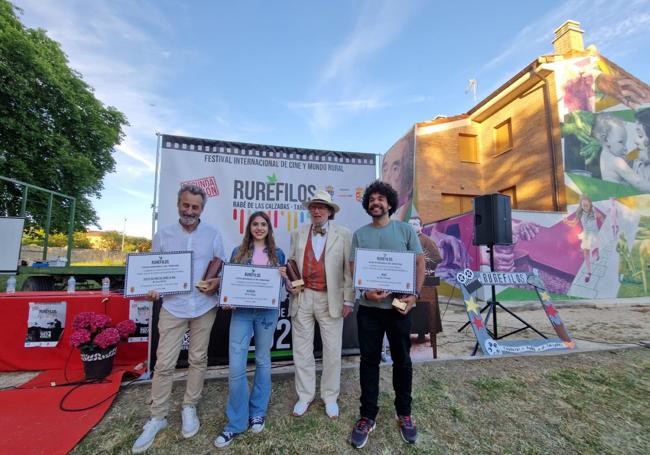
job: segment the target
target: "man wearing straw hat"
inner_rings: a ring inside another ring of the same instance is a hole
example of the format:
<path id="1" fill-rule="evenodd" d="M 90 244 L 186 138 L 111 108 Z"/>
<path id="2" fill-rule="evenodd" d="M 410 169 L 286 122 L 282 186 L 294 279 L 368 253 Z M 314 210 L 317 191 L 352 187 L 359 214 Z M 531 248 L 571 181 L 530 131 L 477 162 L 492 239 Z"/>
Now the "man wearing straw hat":
<path id="1" fill-rule="evenodd" d="M 320 396 L 324 403 L 326 415 L 335 420 L 339 415 L 337 400 L 340 389 L 341 356 L 343 324 L 344 318 L 354 311 L 354 293 L 349 263 L 351 231 L 331 221 L 340 209 L 327 191 L 317 190 L 312 199 L 302 202 L 309 211 L 312 223 L 292 232 L 289 259 L 295 260 L 304 283 L 304 289 L 295 289 L 290 286 L 291 298 L 290 313 L 292 320 L 292 341 L 295 370 L 295 385 L 298 398 L 292 414 L 297 417 L 304 416 L 316 395 L 316 376 L 313 344 L 316 321 L 319 327 L 323 346 L 323 366 L 320 387 Z"/>

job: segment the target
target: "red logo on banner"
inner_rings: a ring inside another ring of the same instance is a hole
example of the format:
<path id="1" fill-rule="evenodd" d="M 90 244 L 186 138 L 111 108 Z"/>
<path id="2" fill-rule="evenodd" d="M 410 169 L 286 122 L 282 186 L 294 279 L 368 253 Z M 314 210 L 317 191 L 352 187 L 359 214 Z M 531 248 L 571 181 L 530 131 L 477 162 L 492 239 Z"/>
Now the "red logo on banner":
<path id="1" fill-rule="evenodd" d="M 208 197 L 215 197 L 219 195 L 219 191 L 215 177 L 208 177 L 204 178 L 181 182 L 181 185 L 191 184 L 196 185 L 203 189 L 206 193 Z"/>

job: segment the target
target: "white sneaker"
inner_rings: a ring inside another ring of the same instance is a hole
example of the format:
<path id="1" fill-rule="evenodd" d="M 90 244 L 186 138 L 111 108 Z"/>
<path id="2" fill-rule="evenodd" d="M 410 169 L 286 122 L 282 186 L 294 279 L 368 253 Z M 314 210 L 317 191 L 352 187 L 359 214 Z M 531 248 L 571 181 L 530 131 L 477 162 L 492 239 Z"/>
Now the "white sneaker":
<path id="1" fill-rule="evenodd" d="M 296 417 L 300 417 L 304 415 L 307 411 L 312 401 L 308 402 L 298 400 L 296 403 L 293 410 L 292 415 Z"/>
<path id="2" fill-rule="evenodd" d="M 330 403 L 326 403 L 325 406 L 325 411 L 327 415 L 330 419 L 337 419 L 339 416 L 339 408 L 337 403 L 336 402 L 332 402 Z"/>
<path id="3" fill-rule="evenodd" d="M 182 407 L 182 434 L 184 438 L 189 438 L 197 434 L 200 427 L 200 423 L 196 413 L 196 407 L 189 405 L 187 405 Z"/>
<path id="4" fill-rule="evenodd" d="M 168 424 L 166 418 L 157 418 L 153 417 L 144 426 L 143 432 L 141 434 L 135 442 L 132 448 L 132 453 L 141 453 L 147 451 L 153 443 L 156 436 L 159 431 L 167 427 Z"/>

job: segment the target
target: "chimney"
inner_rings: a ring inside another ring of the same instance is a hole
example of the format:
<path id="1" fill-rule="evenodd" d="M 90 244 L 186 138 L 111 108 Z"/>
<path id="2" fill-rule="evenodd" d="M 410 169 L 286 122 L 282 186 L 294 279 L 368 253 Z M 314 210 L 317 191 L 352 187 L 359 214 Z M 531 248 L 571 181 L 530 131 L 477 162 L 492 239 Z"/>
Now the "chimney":
<path id="1" fill-rule="evenodd" d="M 583 35 L 584 31 L 580 29 L 580 23 L 573 20 L 568 20 L 554 31 L 555 37 L 553 41 L 555 54 L 565 54 L 574 51 L 584 51 Z"/>

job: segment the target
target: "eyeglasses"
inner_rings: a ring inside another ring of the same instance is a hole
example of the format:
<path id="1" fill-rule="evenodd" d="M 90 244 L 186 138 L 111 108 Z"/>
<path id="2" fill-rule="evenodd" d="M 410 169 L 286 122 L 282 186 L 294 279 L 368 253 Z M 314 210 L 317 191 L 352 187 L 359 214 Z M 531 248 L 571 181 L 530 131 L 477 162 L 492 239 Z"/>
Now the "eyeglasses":
<path id="1" fill-rule="evenodd" d="M 322 206 L 310 205 L 309 207 L 309 211 L 313 211 L 322 210 L 324 211 L 330 209 L 326 206 Z"/>

